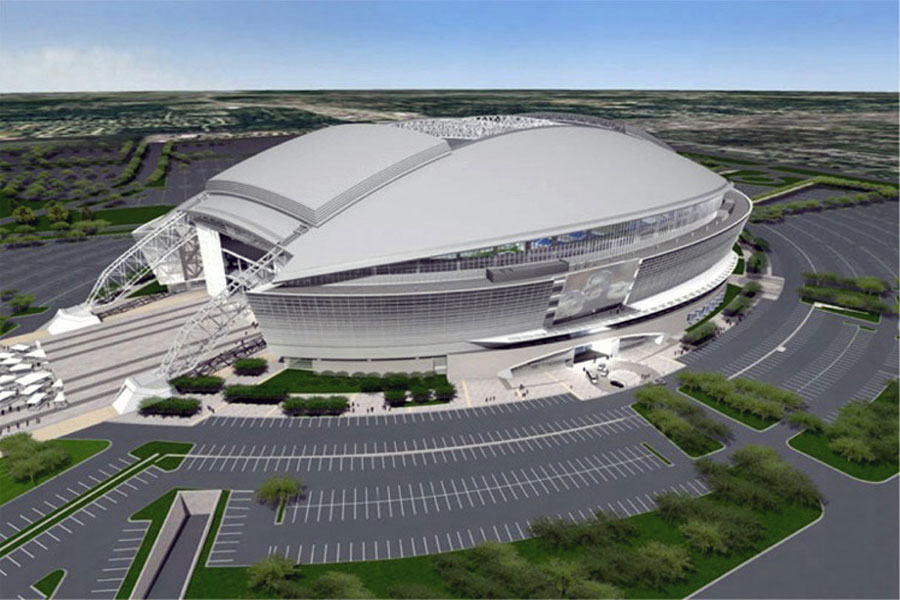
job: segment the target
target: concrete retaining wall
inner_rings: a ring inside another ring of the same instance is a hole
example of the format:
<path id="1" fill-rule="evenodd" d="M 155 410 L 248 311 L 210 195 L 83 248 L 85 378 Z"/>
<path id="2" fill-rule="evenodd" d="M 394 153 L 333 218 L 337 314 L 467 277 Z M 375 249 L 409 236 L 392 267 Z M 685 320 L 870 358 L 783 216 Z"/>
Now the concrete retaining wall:
<path id="1" fill-rule="evenodd" d="M 177 493 L 168 514 L 146 561 L 131 595 L 131 599 L 141 599 L 146 598 L 151 586 L 161 567 L 167 554 L 189 515 L 188 509 L 180 493 Z"/>

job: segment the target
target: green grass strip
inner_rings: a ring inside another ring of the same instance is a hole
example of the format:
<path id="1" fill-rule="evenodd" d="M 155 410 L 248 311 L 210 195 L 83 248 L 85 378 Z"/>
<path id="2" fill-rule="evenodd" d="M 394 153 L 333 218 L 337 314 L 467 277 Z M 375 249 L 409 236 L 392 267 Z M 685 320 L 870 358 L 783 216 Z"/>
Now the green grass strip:
<path id="1" fill-rule="evenodd" d="M 155 455 L 144 459 L 125 469 L 116 475 L 98 484 L 79 497 L 55 510 L 15 535 L 5 540 L 0 548 L 0 557 L 8 554 L 76 512 L 111 490 L 118 485 L 149 466 L 157 459 Z"/>
<path id="2" fill-rule="evenodd" d="M 48 310 L 48 306 L 31 306 L 24 310 L 16 312 L 14 312 L 9 316 L 12 318 L 22 317 L 31 315 L 40 314 Z"/>
<path id="3" fill-rule="evenodd" d="M 883 482 L 898 473 L 898 462 L 892 462 L 861 463 L 852 461 L 834 452 L 829 446 L 829 441 L 824 434 L 805 431 L 787 440 L 788 444 L 796 450 L 822 462 L 853 477 L 870 482 Z"/>
<path id="4" fill-rule="evenodd" d="M 743 414 L 736 410 L 732 407 L 700 391 L 689 390 L 685 387 L 679 387 L 678 391 L 731 418 L 757 431 L 761 431 L 778 422 L 778 419 L 764 419 L 752 414 Z"/>
<path id="5" fill-rule="evenodd" d="M 862 480 L 874 482 L 882 482 L 900 472 L 900 460 L 872 462 L 853 462 L 830 449 L 828 438 L 822 433 L 818 433 L 806 430 L 788 440 L 789 446 L 851 476 Z M 882 403 L 895 402 L 894 398 L 897 393 L 898 381 L 892 380 L 873 401 L 873 403 Z"/>
<path id="6" fill-rule="evenodd" d="M 152 455 L 160 455 L 161 457 L 157 463 L 157 467 L 166 471 L 171 471 L 175 469 L 183 462 L 184 456 L 192 450 L 194 444 L 190 443 L 155 441 L 142 445 L 129 453 L 137 458 L 142 459 Z"/>
<path id="7" fill-rule="evenodd" d="M 277 512 L 275 522 L 277 526 L 283 523 L 286 506 L 286 502 L 283 498 L 279 504 Z"/>
<path id="8" fill-rule="evenodd" d="M 824 311 L 847 317 L 866 321 L 874 323 L 880 323 L 880 316 L 879 314 L 866 311 L 860 311 L 849 309 L 843 309 L 819 306 L 818 309 Z"/>
<path id="9" fill-rule="evenodd" d="M 646 442 L 642 442 L 642 446 L 652 453 L 656 456 L 668 466 L 671 466 L 673 463 L 651 445 Z"/>
<path id="10" fill-rule="evenodd" d="M 693 458 L 700 458 L 718 450 L 724 447 L 722 443 L 698 432 L 698 434 L 707 440 L 706 446 L 702 452 L 689 451 L 681 446 L 673 439 L 657 427 L 649 417 L 649 410 L 637 403 L 631 405 L 631 407 L 663 435 L 679 448 L 687 455 Z"/>
<path id="11" fill-rule="evenodd" d="M 4 458 L 0 459 L 0 506 L 52 478 L 60 474 L 109 447 L 110 442 L 103 440 L 76 440 L 63 439 L 54 441 L 69 455 L 71 460 L 62 470 L 46 473 L 37 478 L 34 483 L 30 481 L 21 482 L 13 479 L 9 473 L 8 459 Z"/>
<path id="12" fill-rule="evenodd" d="M 42 578 L 32 586 L 47 598 L 51 598 L 66 574 L 64 570 L 58 568 Z"/>
<path id="13" fill-rule="evenodd" d="M 115 597 L 118 600 L 124 600 L 130 597 L 158 536 L 177 494 L 183 488 L 173 488 L 160 497 L 131 516 L 130 521 L 150 521 L 149 527 L 139 548 L 132 561 Z"/>
<path id="14" fill-rule="evenodd" d="M 704 318 L 688 327 L 685 331 L 689 332 L 695 330 L 713 318 L 727 306 L 740 292 L 742 288 L 740 286 L 732 284 L 727 284 L 723 300 L 714 310 L 707 314 Z"/>
<path id="15" fill-rule="evenodd" d="M 218 598 L 233 597 L 238 592 L 239 587 L 215 596 L 208 596 L 210 589 L 217 590 L 220 583 L 219 577 L 225 570 L 220 568 L 214 569 L 206 567 L 207 562 L 218 533 L 230 496 L 230 490 L 223 490 L 220 496 L 199 555 L 186 592 L 186 597 L 214 597 Z"/>

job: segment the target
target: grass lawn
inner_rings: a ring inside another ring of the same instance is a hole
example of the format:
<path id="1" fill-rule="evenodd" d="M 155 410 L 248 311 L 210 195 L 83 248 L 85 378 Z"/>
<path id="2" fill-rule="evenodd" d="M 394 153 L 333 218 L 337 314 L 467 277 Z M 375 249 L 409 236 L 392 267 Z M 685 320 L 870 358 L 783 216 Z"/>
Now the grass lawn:
<path id="1" fill-rule="evenodd" d="M 294 369 L 288 369 L 259 384 L 265 386 L 285 388 L 290 393 L 357 393 L 362 391 L 362 381 L 368 378 L 334 375 L 326 375 L 310 371 Z M 446 384 L 446 377 L 442 375 L 432 375 L 421 379 L 428 385 Z"/>
<path id="2" fill-rule="evenodd" d="M 193 443 L 187 443 L 160 441 L 155 441 L 142 445 L 129 453 L 139 459 L 144 459 L 155 454 L 186 454 L 190 452 L 193 447 Z M 176 469 L 183 462 L 183 457 L 166 457 L 159 460 L 156 464 L 158 468 L 168 471 Z"/>
<path id="3" fill-rule="evenodd" d="M 848 317 L 862 320 L 874 323 L 880 323 L 880 316 L 879 314 L 866 311 L 861 311 L 849 309 L 842 309 L 826 307 L 817 307 L 821 310 Z"/>
<path id="4" fill-rule="evenodd" d="M 741 291 L 741 286 L 730 284 L 727 285 L 723 301 L 712 311 L 699 321 L 693 324 L 685 330 L 689 332 L 696 329 L 711 319 L 728 305 Z"/>
<path id="5" fill-rule="evenodd" d="M 898 473 L 898 462 L 863 463 L 851 461 L 836 453 L 829 447 L 828 440 L 824 435 L 809 431 L 805 431 L 789 439 L 788 444 L 796 450 L 819 460 L 849 475 L 866 481 L 881 482 Z"/>
<path id="6" fill-rule="evenodd" d="M 32 306 L 22 311 L 15 312 L 10 315 L 12 317 L 19 317 L 31 315 L 43 313 L 49 309 L 45 306 Z"/>
<path id="7" fill-rule="evenodd" d="M 737 275 L 743 275 L 745 272 L 745 261 L 743 258 L 739 258 L 734 270 L 733 273 Z"/>
<path id="8" fill-rule="evenodd" d="M 752 414 L 742 414 L 730 406 L 711 397 L 703 392 L 695 391 L 690 391 L 684 387 L 680 387 L 678 391 L 706 405 L 715 410 L 756 430 L 763 430 L 779 421 L 776 419 L 764 419 Z"/>
<path id="9" fill-rule="evenodd" d="M 642 441 L 642 446 L 655 455 L 667 465 L 671 466 L 673 463 L 648 443 Z"/>
<path id="10" fill-rule="evenodd" d="M 180 488 L 173 488 L 160 497 L 131 516 L 131 521 L 151 521 L 141 544 L 119 588 L 115 598 L 120 599 L 125 599 L 129 598 L 138 579 L 171 506 Z"/>
<path id="11" fill-rule="evenodd" d="M 11 332 L 15 329 L 20 325 L 11 321 L 5 321 L 0 327 L 0 337 L 1 337 Z"/>
<path id="12" fill-rule="evenodd" d="M 56 441 L 72 459 L 66 467 L 58 471 L 45 474 L 38 478 L 33 485 L 31 482 L 20 482 L 13 480 L 8 471 L 7 459 L 0 457 L 0 505 L 9 501 L 83 461 L 104 450 L 109 446 L 109 442 L 104 440 L 79 440 L 61 439 Z"/>
<path id="13" fill-rule="evenodd" d="M 94 219 L 106 220 L 113 225 L 140 224 L 147 222 L 169 212 L 175 206 L 165 205 L 152 205 L 150 206 L 142 206 L 94 211 Z"/>
<path id="14" fill-rule="evenodd" d="M 790 505 L 781 512 L 758 513 L 767 532 L 752 550 L 727 556 L 701 553 L 689 548 L 694 570 L 687 579 L 661 589 L 634 587 L 624 588 L 626 598 L 682 598 L 818 518 L 822 509 Z M 321 575 L 332 570 L 356 575 L 377 598 L 390 598 L 389 589 L 395 584 L 422 585 L 433 591 L 436 597 L 452 598 L 456 596 L 445 586 L 439 573 L 434 569 L 431 556 L 422 556 L 401 559 L 317 565 L 303 565 L 298 583 L 306 590 Z M 186 598 L 273 598 L 274 596 L 250 589 L 248 582 L 248 569 L 244 567 L 220 567 L 210 568 L 205 566 L 227 499 L 222 497 L 186 594 Z M 632 543 L 640 545 L 651 540 L 686 545 L 686 540 L 676 524 L 666 522 L 655 511 L 629 518 L 640 532 Z M 533 563 L 542 563 L 552 558 L 568 559 L 577 558 L 588 549 L 553 550 L 535 538 L 512 543 L 524 558 Z"/>
<path id="15" fill-rule="evenodd" d="M 130 298 L 168 292 L 167 286 L 160 284 L 155 278 L 151 281 L 127 296 Z"/>
<path id="16" fill-rule="evenodd" d="M 690 457 L 694 458 L 698 458 L 725 447 L 722 443 L 715 440 L 705 435 L 706 443 L 701 452 L 690 452 L 679 445 L 668 436 L 665 436 Z M 635 403 L 630 406 L 645 419 L 652 424 L 654 423 L 649 417 L 649 411 L 638 403 Z"/>
<path id="17" fill-rule="evenodd" d="M 65 575 L 65 571 L 61 569 L 57 569 L 45 576 L 33 585 L 33 587 L 42 593 L 47 598 L 51 598 L 61 582 Z"/>

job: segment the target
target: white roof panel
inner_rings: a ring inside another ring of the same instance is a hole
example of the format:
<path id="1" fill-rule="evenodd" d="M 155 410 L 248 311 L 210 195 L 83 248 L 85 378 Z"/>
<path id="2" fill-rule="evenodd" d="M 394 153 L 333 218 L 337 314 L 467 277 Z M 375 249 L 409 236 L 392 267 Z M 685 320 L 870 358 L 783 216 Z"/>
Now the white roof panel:
<path id="1" fill-rule="evenodd" d="M 304 218 L 309 224 L 318 225 L 361 197 L 403 173 L 449 152 L 449 147 L 443 139 L 415 131 L 385 125 L 365 124 L 349 124 L 325 128 L 290 140 L 246 160 L 213 177 L 207 184 L 207 191 L 240 195 L 277 207 L 290 214 Z"/>
<path id="2" fill-rule="evenodd" d="M 559 126 L 511 132 L 458 147 L 450 155 L 419 168 L 378 189 L 327 223 L 300 236 L 287 247 L 293 257 L 279 274 L 276 282 L 533 238 L 649 215 L 692 203 L 723 193 L 729 184 L 719 175 L 654 143 L 614 131 L 591 127 Z M 328 181 L 334 175 L 320 173 Z"/>

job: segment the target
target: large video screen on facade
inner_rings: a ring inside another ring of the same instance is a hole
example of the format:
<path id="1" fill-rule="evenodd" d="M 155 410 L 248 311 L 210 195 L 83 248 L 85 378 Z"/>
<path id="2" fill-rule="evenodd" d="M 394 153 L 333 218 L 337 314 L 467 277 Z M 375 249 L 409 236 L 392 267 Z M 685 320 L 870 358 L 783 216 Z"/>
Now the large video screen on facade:
<path id="1" fill-rule="evenodd" d="M 554 320 L 556 322 L 578 318 L 612 307 L 624 301 L 633 283 L 639 264 L 639 258 L 569 274 L 562 291 Z"/>

